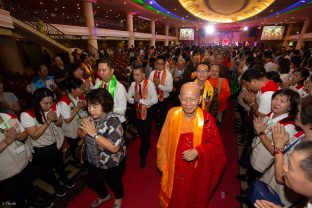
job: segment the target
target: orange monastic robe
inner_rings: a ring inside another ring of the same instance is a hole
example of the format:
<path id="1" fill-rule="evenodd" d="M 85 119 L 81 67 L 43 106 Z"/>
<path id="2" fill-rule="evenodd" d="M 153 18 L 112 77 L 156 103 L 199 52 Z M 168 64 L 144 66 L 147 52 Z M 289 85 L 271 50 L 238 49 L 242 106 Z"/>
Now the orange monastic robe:
<path id="1" fill-rule="evenodd" d="M 157 144 L 157 166 L 162 172 L 160 199 L 161 208 L 185 208 L 200 207 L 207 208 L 210 199 L 220 177 L 226 161 L 226 157 L 225 153 L 218 130 L 215 124 L 214 119 L 210 114 L 197 108 L 195 117 L 189 121 L 186 120 L 181 107 L 176 107 L 171 109 L 168 113 Z M 183 151 L 196 148 L 199 156 L 189 163 L 183 159 Z"/>
<path id="2" fill-rule="evenodd" d="M 219 112 L 223 112 L 226 109 L 227 105 L 228 99 L 230 96 L 230 89 L 229 84 L 227 79 L 223 78 L 222 77 L 223 80 L 221 85 L 221 89 L 220 92 L 218 96 L 219 106 Z M 208 79 L 208 80 L 211 84 L 212 85 L 218 90 L 218 80 L 222 78 L 209 78 Z"/>

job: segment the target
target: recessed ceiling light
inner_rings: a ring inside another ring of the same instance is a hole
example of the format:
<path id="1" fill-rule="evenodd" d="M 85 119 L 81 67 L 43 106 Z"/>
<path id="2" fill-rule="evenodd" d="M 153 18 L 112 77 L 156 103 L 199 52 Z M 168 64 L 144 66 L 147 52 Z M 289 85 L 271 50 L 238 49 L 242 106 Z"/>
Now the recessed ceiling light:
<path id="1" fill-rule="evenodd" d="M 65 9 L 65 6 L 61 7 L 64 9 Z"/>
<path id="2" fill-rule="evenodd" d="M 43 5 L 43 2 L 40 2 L 40 5 Z"/>

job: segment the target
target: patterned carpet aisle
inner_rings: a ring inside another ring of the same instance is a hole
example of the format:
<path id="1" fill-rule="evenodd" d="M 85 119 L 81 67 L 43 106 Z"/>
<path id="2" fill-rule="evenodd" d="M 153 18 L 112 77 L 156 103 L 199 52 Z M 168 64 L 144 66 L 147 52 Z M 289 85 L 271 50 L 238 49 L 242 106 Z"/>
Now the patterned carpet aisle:
<path id="1" fill-rule="evenodd" d="M 239 169 L 237 161 L 238 159 L 238 150 L 236 142 L 236 135 L 234 131 L 234 101 L 230 100 L 227 111 L 224 118 L 221 126 L 219 126 L 219 130 L 221 134 L 221 136 L 227 155 L 227 163 L 225 169 L 224 174 L 221 179 L 220 183 L 210 203 L 209 208 L 240 208 L 240 203 L 236 200 L 236 196 L 240 194 L 240 182 L 234 176 L 239 173 Z"/>
<path id="2" fill-rule="evenodd" d="M 157 170 L 156 165 L 156 144 L 159 132 L 158 130 L 153 130 L 152 135 L 152 147 L 149 154 L 146 169 L 139 169 L 139 159 L 138 152 L 140 140 L 135 138 L 134 142 L 128 145 L 128 151 L 127 166 L 124 178 L 125 197 L 124 200 L 123 207 L 128 208 L 159 208 L 159 202 L 158 198 L 160 186 L 160 175 Z M 226 114 L 222 126 L 219 127 L 227 154 L 228 162 L 226 166 L 225 172 L 220 183 L 210 204 L 209 208 L 239 208 L 240 206 L 235 198 L 238 194 L 239 196 L 240 186 L 239 182 L 235 178 L 236 173 L 238 175 L 237 154 L 236 136 L 234 132 L 234 115 L 232 102 L 230 102 L 229 109 Z M 97 195 L 87 188 L 84 188 L 81 192 L 68 206 L 70 208 L 79 208 L 90 207 L 91 202 L 96 199 Z M 101 208 L 111 208 L 113 205 L 113 200 L 102 204 Z"/>

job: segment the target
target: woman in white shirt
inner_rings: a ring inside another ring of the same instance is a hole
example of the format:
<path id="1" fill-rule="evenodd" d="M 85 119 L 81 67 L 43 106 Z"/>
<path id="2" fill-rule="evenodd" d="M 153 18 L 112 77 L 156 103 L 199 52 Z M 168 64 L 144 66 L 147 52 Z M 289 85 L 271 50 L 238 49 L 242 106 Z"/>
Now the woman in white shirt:
<path id="1" fill-rule="evenodd" d="M 66 192 L 62 185 L 61 187 L 60 181 L 68 188 L 74 187 L 74 184 L 67 178 L 62 158 L 62 153 L 60 149 L 64 140 L 64 135 L 60 126 L 62 125 L 62 119 L 57 105 L 53 101 L 54 95 L 52 91 L 46 88 L 39 88 L 34 93 L 34 101 L 33 108 L 21 114 L 21 122 L 31 139 L 31 143 L 34 149 L 33 161 L 40 167 L 44 174 L 45 178 L 53 187 L 57 196 L 64 196 Z M 54 172 L 54 167 L 58 174 L 60 179 L 56 179 Z"/>

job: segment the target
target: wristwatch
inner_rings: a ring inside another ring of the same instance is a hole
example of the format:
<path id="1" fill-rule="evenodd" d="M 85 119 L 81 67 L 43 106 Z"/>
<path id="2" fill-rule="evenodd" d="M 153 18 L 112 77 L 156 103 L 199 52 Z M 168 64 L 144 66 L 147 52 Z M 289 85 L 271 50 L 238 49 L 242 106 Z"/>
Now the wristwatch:
<path id="1" fill-rule="evenodd" d="M 93 138 L 95 141 L 97 139 L 99 135 L 97 133 Z"/>

